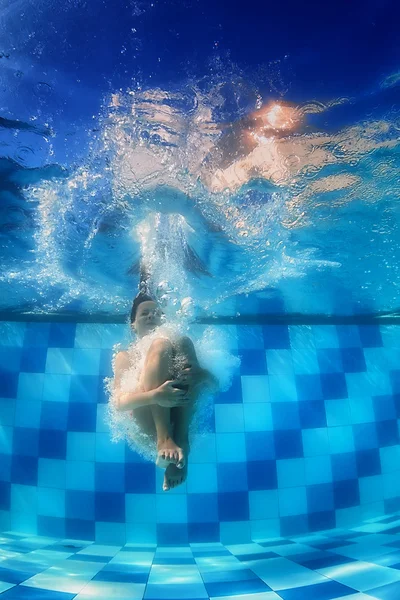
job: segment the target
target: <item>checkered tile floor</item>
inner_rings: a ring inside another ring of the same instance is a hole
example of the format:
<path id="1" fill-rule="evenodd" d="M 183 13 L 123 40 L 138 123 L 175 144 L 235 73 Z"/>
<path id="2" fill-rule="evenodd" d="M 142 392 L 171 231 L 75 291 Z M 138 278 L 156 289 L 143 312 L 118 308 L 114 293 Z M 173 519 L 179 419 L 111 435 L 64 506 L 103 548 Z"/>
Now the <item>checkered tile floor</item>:
<path id="1" fill-rule="evenodd" d="M 338 529 L 290 538 L 280 538 L 238 545 L 225 545 L 218 543 L 194 543 L 184 546 L 164 546 L 128 544 L 122 547 L 102 545 L 75 540 L 25 536 L 19 533 L 5 532 L 0 536 L 0 593 L 2 599 L 47 600 L 139 599 L 152 600 L 235 598 L 242 600 L 324 600 L 344 598 L 351 600 L 375 599 L 386 600 L 398 600 L 400 594 L 400 513 L 367 521 L 362 526 L 349 530 Z"/>

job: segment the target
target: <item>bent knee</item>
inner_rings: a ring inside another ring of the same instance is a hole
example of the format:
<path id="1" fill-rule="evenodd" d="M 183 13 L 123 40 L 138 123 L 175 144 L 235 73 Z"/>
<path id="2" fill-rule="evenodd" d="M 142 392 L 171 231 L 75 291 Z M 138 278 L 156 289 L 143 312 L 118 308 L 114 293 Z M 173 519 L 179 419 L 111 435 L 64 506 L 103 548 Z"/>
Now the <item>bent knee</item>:
<path id="1" fill-rule="evenodd" d="M 161 353 L 163 354 L 167 352 L 172 352 L 172 346 L 171 342 L 167 339 L 163 338 L 156 338 L 151 344 L 149 349 L 149 353 L 155 353 L 159 354 Z"/>
<path id="2" fill-rule="evenodd" d="M 178 338 L 174 345 L 177 350 L 183 352 L 181 351 L 186 351 L 188 350 L 193 351 L 194 347 L 192 340 L 187 336 L 183 336 Z"/>

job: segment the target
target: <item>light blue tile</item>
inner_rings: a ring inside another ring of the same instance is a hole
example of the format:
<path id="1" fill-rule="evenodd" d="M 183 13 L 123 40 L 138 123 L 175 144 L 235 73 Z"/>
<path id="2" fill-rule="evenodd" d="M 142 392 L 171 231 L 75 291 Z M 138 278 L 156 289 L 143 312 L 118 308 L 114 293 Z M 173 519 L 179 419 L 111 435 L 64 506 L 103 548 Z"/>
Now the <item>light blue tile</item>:
<path id="1" fill-rule="evenodd" d="M 250 522 L 251 528 L 251 539 L 256 542 L 261 541 L 265 541 L 269 539 L 278 537 L 280 534 L 280 521 L 278 517 L 273 519 L 269 519 L 255 520 Z M 278 595 L 275 599 L 272 595 L 270 599 L 268 596 L 265 600 L 281 600 Z M 250 596 L 248 600 L 251 600 Z"/>
<path id="2" fill-rule="evenodd" d="M 66 461 L 66 489 L 93 491 L 95 488 L 95 471 L 93 462 L 83 462 L 78 463 L 74 461 Z"/>
<path id="3" fill-rule="evenodd" d="M 398 325 L 380 325 L 380 330 L 384 346 L 390 349 L 400 349 L 400 333 Z"/>
<path id="4" fill-rule="evenodd" d="M 279 518 L 279 507 L 278 490 L 249 491 L 250 520 L 267 519 L 265 520 Z"/>
<path id="5" fill-rule="evenodd" d="M 352 563 L 350 568 L 339 571 L 337 567 L 326 567 L 319 570 L 319 572 L 329 578 L 333 578 L 340 583 L 366 593 L 368 596 L 368 590 L 373 590 L 374 588 L 383 586 L 396 581 L 397 583 L 400 579 L 400 572 L 394 569 L 377 565 L 373 565 L 368 562 L 359 561 L 356 563 Z M 372 598 L 376 597 L 373 593 Z"/>
<path id="6" fill-rule="evenodd" d="M 302 487 L 282 489 L 278 489 L 279 503 L 279 508 L 280 516 L 283 517 L 303 514 L 307 514 L 307 504 L 306 489 L 303 485 Z"/>
<path id="7" fill-rule="evenodd" d="M 330 450 L 328 434 L 328 428 L 315 428 L 311 429 L 302 430 L 303 448 L 305 457 L 310 456 L 314 456 L 325 455 L 330 454 Z"/>
<path id="8" fill-rule="evenodd" d="M 176 584 L 147 584 L 144 599 L 159 600 L 190 600 L 194 598 L 199 599 L 206 599 L 209 597 L 203 584 L 186 584 L 178 583 Z"/>
<path id="9" fill-rule="evenodd" d="M 104 324 L 100 331 L 100 338 L 101 348 L 106 349 L 111 349 L 116 344 L 123 344 L 129 340 L 132 341 L 132 336 L 130 332 L 129 327 L 125 324 Z"/>
<path id="10" fill-rule="evenodd" d="M 17 398 L 23 400 L 30 400 L 28 401 L 41 400 L 42 398 L 43 389 L 45 377 L 44 373 L 26 373 L 22 372 L 19 373 L 18 384 Z"/>
<path id="11" fill-rule="evenodd" d="M 352 419 L 349 402 L 347 399 L 335 399 L 333 400 L 325 400 L 325 408 L 327 423 L 328 427 L 343 425 L 348 425 L 352 423 Z"/>
<path id="12" fill-rule="evenodd" d="M 192 442 L 190 457 L 190 463 L 208 463 L 216 461 L 216 433 L 206 433 L 208 434 L 197 435 Z"/>
<path id="13" fill-rule="evenodd" d="M 14 429 L 11 427 L 5 426 L 0 427 L 0 454 L 12 454 L 13 435 Z"/>
<path id="14" fill-rule="evenodd" d="M 65 490 L 38 487 L 38 515 L 65 518 Z"/>
<path id="15" fill-rule="evenodd" d="M 278 481 L 278 488 L 296 487 L 305 486 L 305 464 L 303 458 L 298 458 L 296 459 L 285 459 L 276 461 Z"/>
<path id="16" fill-rule="evenodd" d="M 351 426 L 340 426 L 336 427 L 332 427 L 328 428 L 328 434 L 331 452 L 332 454 L 339 453 L 354 452 L 355 449 L 354 444 L 353 431 Z"/>
<path id="17" fill-rule="evenodd" d="M 382 473 L 387 473 L 400 470 L 400 448 L 399 444 L 394 446 L 383 447 L 379 449 L 381 463 Z M 399 474 L 400 477 L 400 471 Z"/>
<path id="18" fill-rule="evenodd" d="M 187 523 L 187 495 L 179 495 L 157 494 L 156 499 L 156 505 L 157 523 Z"/>
<path id="19" fill-rule="evenodd" d="M 96 419 L 96 431 L 110 434 L 110 426 L 108 422 L 107 404 L 97 404 Z"/>
<path id="20" fill-rule="evenodd" d="M 235 403 L 236 404 L 215 404 L 215 425 L 217 434 L 219 433 L 240 432 L 244 431 L 244 424 L 243 405 Z"/>
<path id="21" fill-rule="evenodd" d="M 56 488 L 65 489 L 66 479 L 66 464 L 65 460 L 39 458 L 38 465 L 38 486 L 45 488 Z"/>
<path id="22" fill-rule="evenodd" d="M 383 487 L 384 499 L 400 497 L 400 480 L 399 471 L 388 473 L 383 473 L 382 477 L 383 481 Z"/>
<path id="23" fill-rule="evenodd" d="M 20 427 L 40 428 L 40 420 L 42 404 L 40 401 L 34 400 L 17 400 L 15 406 L 15 425 Z"/>
<path id="24" fill-rule="evenodd" d="M 383 482 L 382 475 L 378 475 L 374 476 L 364 477 L 359 478 L 360 503 L 363 504 L 380 501 L 384 500 L 383 499 Z"/>
<path id="25" fill-rule="evenodd" d="M 156 502 L 156 494 L 125 494 L 126 508 L 126 519 L 127 523 L 157 523 Z"/>
<path id="26" fill-rule="evenodd" d="M 100 362 L 101 350 L 96 348 L 75 348 L 73 351 L 73 372 L 83 375 L 99 375 Z"/>
<path id="27" fill-rule="evenodd" d="M 264 340 L 262 328 L 263 327 L 255 325 L 257 326 L 247 326 L 240 330 L 241 334 L 239 340 L 241 350 L 248 349 L 253 349 L 264 350 Z"/>
<path id="28" fill-rule="evenodd" d="M 125 459 L 125 446 L 123 442 L 115 443 L 112 442 L 108 433 L 100 432 L 96 434 L 96 461 L 101 462 L 119 462 L 123 463 Z"/>
<path id="29" fill-rule="evenodd" d="M 296 384 L 294 374 L 286 374 L 285 376 L 271 375 L 268 377 L 269 381 L 270 397 L 270 402 L 286 402 L 291 401 L 295 402 L 298 401 Z"/>
<path id="30" fill-rule="evenodd" d="M 16 403 L 15 399 L 7 398 L 0 398 L 0 423 L 4 426 L 10 426 L 10 427 L 14 426 L 16 414 Z"/>
<path id="31" fill-rule="evenodd" d="M 44 377 L 43 393 L 42 397 L 43 401 L 51 401 L 68 402 L 69 400 L 70 385 L 71 375 L 67 374 L 48 374 L 46 373 Z"/>
<path id="32" fill-rule="evenodd" d="M 217 452 L 217 458 L 219 462 L 246 462 L 245 433 L 227 433 L 225 434 L 218 434 L 216 438 Z"/>
<path id="33" fill-rule="evenodd" d="M 59 374 L 68 374 L 72 373 L 72 367 L 74 350 L 71 348 L 47 348 L 46 369 L 46 373 Z"/>
<path id="34" fill-rule="evenodd" d="M 265 402 L 269 401 L 269 389 L 268 376 L 264 375 L 256 376 L 258 375 L 249 375 L 245 376 L 241 376 L 241 382 L 243 403 L 258 403 Z"/>
<path id="35" fill-rule="evenodd" d="M 251 403 L 243 405 L 245 431 L 273 431 L 271 403 Z"/>
<path id="36" fill-rule="evenodd" d="M 339 338 L 338 340 L 337 330 L 335 325 L 313 325 L 312 328 L 314 336 L 315 346 L 317 348 L 340 348 Z"/>
<path id="37" fill-rule="evenodd" d="M 307 349 L 302 348 L 302 349 L 292 349 L 293 364 L 294 374 L 315 374 L 320 372 L 319 366 L 317 358 L 316 350 L 311 348 Z"/>
<path id="38" fill-rule="evenodd" d="M 38 531 L 37 518 L 37 514 L 32 512 L 19 512 L 13 509 L 10 514 L 11 528 L 12 532 L 21 532 L 24 538 L 27 535 L 37 535 Z"/>
<path id="39" fill-rule="evenodd" d="M 307 485 L 311 485 L 323 483 L 329 483 L 333 480 L 332 474 L 331 463 L 331 459 L 329 455 L 321 455 L 319 456 L 310 456 L 305 458 L 305 481 Z"/>
<path id="40" fill-rule="evenodd" d="M 22 347 L 24 344 L 24 339 L 26 327 L 26 323 L 22 322 L 14 322 L 2 321 L 0 324 L 0 346 L 5 346 Z"/>
<path id="41" fill-rule="evenodd" d="M 31 486 L 15 484 L 11 484 L 11 506 L 13 511 L 20 513 L 31 513 L 37 514 L 37 502 L 38 494 L 36 486 Z"/>
<path id="42" fill-rule="evenodd" d="M 313 331 L 311 325 L 289 325 L 289 334 L 291 346 L 292 349 L 306 349 L 315 348 L 315 343 Z"/>
<path id="43" fill-rule="evenodd" d="M 379 501 L 377 502 L 373 502 L 361 505 L 361 511 L 362 521 L 367 520 L 385 515 L 385 508 L 384 501 Z"/>
<path id="44" fill-rule="evenodd" d="M 218 489 L 216 464 L 195 464 L 191 463 L 188 471 L 187 486 L 188 493 L 217 493 Z"/>
<path id="45" fill-rule="evenodd" d="M 90 349 L 98 349 L 102 348 L 102 333 L 103 327 L 101 324 L 93 323 L 78 323 L 76 327 L 75 344 L 75 348 Z"/>
<path id="46" fill-rule="evenodd" d="M 266 350 L 267 363 L 268 375 L 291 375 L 293 378 L 293 367 L 292 354 L 291 350 L 281 349 L 277 349 L 273 350 Z"/>
<path id="47" fill-rule="evenodd" d="M 157 543 L 157 527 L 156 523 L 132 523 L 126 522 L 126 537 L 127 543 Z"/>
<path id="48" fill-rule="evenodd" d="M 247 543 L 251 541 L 251 529 L 249 521 L 238 521 L 236 522 L 220 522 L 220 539 L 222 544 L 234 544 Z"/>
<path id="49" fill-rule="evenodd" d="M 349 397 L 349 404 L 351 415 L 352 421 L 354 424 L 371 422 L 375 422 L 375 416 L 373 407 L 373 403 L 371 397 L 367 396 L 360 397 Z"/>
<path id="50" fill-rule="evenodd" d="M 96 434 L 91 432 L 68 432 L 67 433 L 67 460 L 84 461 L 95 461 L 95 448 Z"/>
<path id="51" fill-rule="evenodd" d="M 125 523 L 101 522 L 97 521 L 95 524 L 95 539 L 96 543 L 100 544 L 113 545 L 124 545 L 126 542 L 126 530 Z M 111 595 L 114 597 L 114 594 Z"/>
<path id="52" fill-rule="evenodd" d="M 336 526 L 339 528 L 343 528 L 345 529 L 353 527 L 361 522 L 361 511 L 360 506 L 357 506 L 349 508 L 335 510 L 336 520 Z"/>

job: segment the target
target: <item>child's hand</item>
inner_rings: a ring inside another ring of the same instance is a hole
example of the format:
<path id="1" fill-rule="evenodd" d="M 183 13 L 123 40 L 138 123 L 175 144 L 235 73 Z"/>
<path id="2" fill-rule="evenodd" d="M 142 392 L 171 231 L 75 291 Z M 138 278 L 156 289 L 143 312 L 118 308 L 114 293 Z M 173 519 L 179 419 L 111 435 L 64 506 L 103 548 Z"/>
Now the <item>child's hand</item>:
<path id="1" fill-rule="evenodd" d="M 180 380 L 169 380 L 160 385 L 154 392 L 154 403 L 160 406 L 171 408 L 178 406 L 186 406 L 190 400 L 187 395 L 187 391 L 179 388 L 178 385 L 185 385 L 184 382 Z"/>

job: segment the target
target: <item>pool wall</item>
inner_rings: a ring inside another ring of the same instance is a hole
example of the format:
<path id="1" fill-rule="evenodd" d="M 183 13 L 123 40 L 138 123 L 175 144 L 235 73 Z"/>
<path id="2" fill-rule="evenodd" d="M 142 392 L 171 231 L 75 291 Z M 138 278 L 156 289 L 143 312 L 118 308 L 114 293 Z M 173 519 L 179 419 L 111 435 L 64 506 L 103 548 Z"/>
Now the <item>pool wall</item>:
<path id="1" fill-rule="evenodd" d="M 230 544 L 298 534 L 338 527 L 347 527 L 400 509 L 400 453 L 399 438 L 400 398 L 400 328 L 396 326 L 356 325 L 306 325 L 226 326 L 232 350 L 241 357 L 241 367 L 229 391 L 216 397 L 210 432 L 192 448 L 187 484 L 167 493 L 162 492 L 162 471 L 133 453 L 125 443 L 112 443 L 104 418 L 107 399 L 103 389 L 103 378 L 110 374 L 112 345 L 128 339 L 126 326 L 118 324 L 0 322 L 0 529 L 35 535 L 91 540 L 106 544 L 143 543 L 176 544 L 190 542 L 217 541 Z"/>

